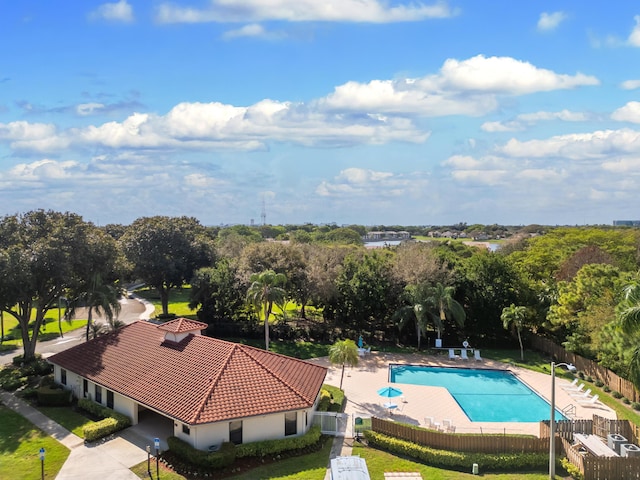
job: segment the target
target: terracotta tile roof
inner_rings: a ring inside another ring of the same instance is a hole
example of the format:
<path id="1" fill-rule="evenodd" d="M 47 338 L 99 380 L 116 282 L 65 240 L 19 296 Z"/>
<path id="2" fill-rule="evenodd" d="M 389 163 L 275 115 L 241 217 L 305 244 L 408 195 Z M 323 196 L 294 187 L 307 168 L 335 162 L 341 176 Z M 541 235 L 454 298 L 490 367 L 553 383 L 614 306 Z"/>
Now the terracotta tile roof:
<path id="1" fill-rule="evenodd" d="M 180 342 L 165 342 L 158 325 L 140 320 L 112 333 L 74 347 L 49 357 L 48 361 L 165 414 L 188 424 L 199 424 L 312 407 L 327 373 L 327 369 L 304 361 L 243 345 L 199 335 L 189 335 Z"/>
<path id="2" fill-rule="evenodd" d="M 184 318 L 178 318 L 171 321 L 165 323 L 158 326 L 158 329 L 169 332 L 176 333 L 180 333 L 198 331 L 205 329 L 208 325 L 204 323 Z"/>

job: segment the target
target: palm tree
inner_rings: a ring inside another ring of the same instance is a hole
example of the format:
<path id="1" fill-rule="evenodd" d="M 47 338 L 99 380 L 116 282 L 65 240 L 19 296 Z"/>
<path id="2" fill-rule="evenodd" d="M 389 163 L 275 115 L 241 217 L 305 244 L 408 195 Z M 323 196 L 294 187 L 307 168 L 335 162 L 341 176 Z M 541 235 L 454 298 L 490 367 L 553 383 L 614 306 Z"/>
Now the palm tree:
<path id="1" fill-rule="evenodd" d="M 437 332 L 437 338 L 440 339 L 444 328 L 445 321 L 452 318 L 462 328 L 466 319 L 466 314 L 461 304 L 454 299 L 455 288 L 451 286 L 445 286 L 441 283 L 437 283 L 431 290 L 430 296 L 428 300 L 430 305 L 437 311 L 435 313 L 431 312 L 431 316 L 435 324 Z"/>
<path id="2" fill-rule="evenodd" d="M 408 285 L 405 289 L 405 298 L 409 304 L 402 307 L 395 312 L 393 316 L 397 321 L 399 330 L 402 330 L 409 321 L 413 320 L 415 324 L 417 339 L 417 348 L 420 349 L 421 343 L 421 339 L 426 329 L 428 314 L 428 290 L 426 284 L 420 284 L 418 285 Z"/>
<path id="3" fill-rule="evenodd" d="M 357 346 L 354 341 L 350 339 L 347 339 L 342 341 L 338 341 L 329 348 L 329 359 L 332 364 L 341 364 L 342 368 L 341 379 L 339 388 L 342 389 L 343 378 L 344 376 L 345 365 L 353 366 L 357 366 L 359 359 Z"/>
<path id="4" fill-rule="evenodd" d="M 258 309 L 263 308 L 265 328 L 265 349 L 269 351 L 269 318 L 271 314 L 274 303 L 282 303 L 286 294 L 285 290 L 278 286 L 286 284 L 286 276 L 280 273 L 276 273 L 272 270 L 268 270 L 251 275 L 250 280 L 252 282 L 248 290 L 247 295 L 248 301 Z"/>
<path id="5" fill-rule="evenodd" d="M 73 298 L 69 301 L 65 315 L 69 319 L 74 317 L 77 309 L 83 306 L 88 309 L 87 314 L 86 341 L 88 341 L 92 330 L 93 316 L 94 310 L 98 315 L 103 314 L 106 318 L 112 330 L 115 329 L 120 323 L 115 320 L 119 314 L 121 307 L 119 302 L 120 290 L 114 283 L 107 283 L 103 282 L 101 275 L 97 273 L 91 276 L 88 282 L 85 283 Z"/>
<path id="6" fill-rule="evenodd" d="M 523 306 L 516 306 L 512 304 L 508 307 L 504 307 L 501 316 L 502 323 L 505 329 L 509 329 L 512 325 L 517 332 L 521 353 L 521 360 L 524 360 L 523 345 L 521 335 L 521 331 L 524 326 L 529 314 L 527 307 Z"/>
<path id="7" fill-rule="evenodd" d="M 623 332 L 627 334 L 632 334 L 640 331 L 640 284 L 635 282 L 625 286 L 623 299 L 617 307 L 616 312 L 619 324 Z M 633 351 L 629 367 L 630 380 L 640 389 L 640 344 Z"/>

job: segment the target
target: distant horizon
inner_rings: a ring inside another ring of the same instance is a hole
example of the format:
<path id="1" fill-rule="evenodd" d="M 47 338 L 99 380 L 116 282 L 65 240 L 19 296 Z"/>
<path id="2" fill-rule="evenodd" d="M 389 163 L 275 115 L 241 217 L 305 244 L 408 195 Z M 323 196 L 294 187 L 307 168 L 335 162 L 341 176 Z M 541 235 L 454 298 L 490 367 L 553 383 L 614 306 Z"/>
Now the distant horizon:
<path id="1" fill-rule="evenodd" d="M 629 68 L 640 60 L 640 10 L 633 2 L 613 0 L 608 3 L 540 0 L 504 9 L 504 1 L 442 0 L 325 0 L 249 0 L 103 1 L 89 2 L 4 2 L 0 19 L 0 41 L 11 46 L 0 67 L 0 213 L 10 214 L 40 208 L 76 212 L 95 224 L 128 223 L 144 215 L 195 216 L 204 224 L 248 224 L 263 217 L 275 224 L 454 224 L 462 217 L 487 225 L 610 225 L 614 218 L 636 218 L 640 176 L 640 73 Z"/>

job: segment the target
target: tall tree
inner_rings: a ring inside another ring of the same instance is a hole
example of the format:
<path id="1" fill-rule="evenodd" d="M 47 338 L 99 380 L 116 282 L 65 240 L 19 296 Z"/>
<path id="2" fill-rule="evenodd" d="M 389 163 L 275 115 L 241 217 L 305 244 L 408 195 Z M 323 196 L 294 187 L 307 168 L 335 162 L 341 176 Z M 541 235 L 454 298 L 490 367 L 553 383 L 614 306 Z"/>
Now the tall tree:
<path id="1" fill-rule="evenodd" d="M 120 240 L 124 253 L 132 265 L 133 275 L 157 290 L 161 300 L 163 314 L 168 315 L 169 294 L 172 289 L 181 287 L 184 283 L 192 278 L 194 272 L 199 268 L 212 265 L 214 258 L 214 250 L 212 242 L 196 218 L 188 217 L 173 217 L 158 216 L 139 218 L 131 224 Z"/>
<path id="2" fill-rule="evenodd" d="M 342 367 L 341 379 L 339 388 L 342 389 L 345 367 L 347 365 L 352 366 L 357 366 L 359 359 L 357 347 L 354 341 L 350 339 L 345 339 L 347 340 L 338 341 L 329 348 L 329 359 L 332 364 L 340 364 Z"/>
<path id="3" fill-rule="evenodd" d="M 502 322 L 505 329 L 512 327 L 516 330 L 521 352 L 521 360 L 524 360 L 524 352 L 521 331 L 524 327 L 528 316 L 528 309 L 524 306 L 517 306 L 512 303 L 509 307 L 505 307 L 502 312 L 501 317 Z"/>
<path id="4" fill-rule="evenodd" d="M 260 273 L 253 274 L 250 279 L 251 283 L 247 293 L 247 297 L 250 303 L 258 309 L 262 307 L 264 316 L 265 334 L 265 349 L 269 351 L 269 318 L 271 314 L 274 303 L 278 303 L 282 301 L 286 295 L 285 290 L 279 286 L 286 284 L 286 276 L 280 273 L 276 273 L 272 270 L 268 270 Z"/>
<path id="5" fill-rule="evenodd" d="M 28 361 L 34 358 L 38 336 L 46 314 L 51 308 L 57 308 L 59 296 L 67 289 L 76 286 L 81 280 L 87 258 L 93 255 L 92 249 L 96 246 L 88 239 L 97 228 L 84 221 L 77 214 L 38 210 L 19 215 L 5 216 L 0 222 L 0 297 L 3 303 L 0 307 L 7 313 L 15 317 L 19 324 L 24 350 L 24 360 Z M 36 312 L 32 323 L 32 311 Z"/>
<path id="6" fill-rule="evenodd" d="M 440 339 L 444 329 L 445 323 L 448 319 L 453 319 L 462 328 L 466 319 L 466 314 L 461 304 L 454 298 L 455 288 L 451 286 L 446 286 L 438 282 L 431 290 L 428 301 L 435 310 L 432 314 L 437 331 L 438 339 Z"/>
<path id="7" fill-rule="evenodd" d="M 428 323 L 429 315 L 428 311 L 429 307 L 428 303 L 429 299 L 429 288 L 425 283 L 417 285 L 410 285 L 406 287 L 403 295 L 404 301 L 408 302 L 394 313 L 394 317 L 398 322 L 398 327 L 401 331 L 408 322 L 414 322 L 416 330 L 417 342 L 417 348 L 420 349 L 421 345 L 421 340 L 424 335 Z"/>
<path id="8" fill-rule="evenodd" d="M 198 310 L 197 315 L 200 320 L 209 324 L 220 322 L 227 320 L 236 319 L 244 304 L 244 293 L 246 289 L 237 277 L 237 268 L 227 259 L 219 260 L 215 267 L 205 267 L 196 271 L 191 281 L 189 308 Z"/>
<path id="9" fill-rule="evenodd" d="M 623 332 L 627 334 L 638 334 L 640 331 L 640 283 L 634 282 L 627 285 L 624 290 L 624 296 L 617 309 L 617 316 L 619 324 Z M 636 387 L 640 388 L 640 345 L 637 345 L 633 351 L 629 367 L 629 377 Z"/>

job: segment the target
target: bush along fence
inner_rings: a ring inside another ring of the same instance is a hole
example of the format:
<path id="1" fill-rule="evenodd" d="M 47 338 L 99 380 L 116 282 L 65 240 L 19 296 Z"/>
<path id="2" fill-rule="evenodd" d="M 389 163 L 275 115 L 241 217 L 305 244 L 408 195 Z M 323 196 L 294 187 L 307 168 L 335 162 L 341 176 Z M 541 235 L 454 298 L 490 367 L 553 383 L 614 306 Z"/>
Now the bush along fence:
<path id="1" fill-rule="evenodd" d="M 640 402 L 640 393 L 631 382 L 619 376 L 613 372 L 591 360 L 566 350 L 548 339 L 534 335 L 529 339 L 532 347 L 549 355 L 558 362 L 572 363 L 578 370 L 595 379 L 599 379 L 613 391 L 617 391 L 631 402 Z"/>

